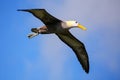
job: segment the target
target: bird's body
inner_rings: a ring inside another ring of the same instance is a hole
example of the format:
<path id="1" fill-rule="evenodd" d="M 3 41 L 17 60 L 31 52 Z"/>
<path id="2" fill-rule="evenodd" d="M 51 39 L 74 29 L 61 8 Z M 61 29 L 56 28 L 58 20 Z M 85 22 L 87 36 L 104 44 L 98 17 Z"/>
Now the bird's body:
<path id="1" fill-rule="evenodd" d="M 73 36 L 69 31 L 70 28 L 78 27 L 84 30 L 86 30 L 86 28 L 75 21 L 63 21 L 56 18 L 49 14 L 46 10 L 42 9 L 27 9 L 25 10 L 18 10 L 20 11 L 24 11 L 32 13 L 33 15 L 42 21 L 45 25 L 43 27 L 37 28 L 33 28 L 30 30 L 34 33 L 29 34 L 28 37 L 31 38 L 38 35 L 39 34 L 50 34 L 55 33 L 59 38 L 60 39 L 70 47 L 71 47 L 71 48 L 75 53 L 84 70 L 88 73 L 89 71 L 89 61 L 88 57 L 84 44 Z"/>

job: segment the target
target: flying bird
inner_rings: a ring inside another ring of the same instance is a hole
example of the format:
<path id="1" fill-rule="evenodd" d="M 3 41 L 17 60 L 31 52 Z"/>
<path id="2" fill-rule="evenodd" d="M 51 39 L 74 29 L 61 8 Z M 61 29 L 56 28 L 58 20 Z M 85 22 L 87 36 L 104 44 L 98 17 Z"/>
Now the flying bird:
<path id="1" fill-rule="evenodd" d="M 82 28 L 80 29 L 85 30 L 87 29 L 76 21 L 63 21 L 59 19 L 58 19 L 50 14 L 44 9 L 21 9 L 17 11 L 23 11 L 32 13 L 33 15 L 42 21 L 45 25 L 43 27 L 33 28 L 31 30 L 32 33 L 27 36 L 30 38 L 34 37 L 40 34 L 48 34 L 55 33 L 59 38 L 61 40 L 71 48 L 75 53 L 79 62 L 81 63 L 82 67 L 85 71 L 87 73 L 89 73 L 89 60 L 86 49 L 85 48 L 84 44 L 73 36 L 69 31 L 69 29 L 74 28 Z"/>

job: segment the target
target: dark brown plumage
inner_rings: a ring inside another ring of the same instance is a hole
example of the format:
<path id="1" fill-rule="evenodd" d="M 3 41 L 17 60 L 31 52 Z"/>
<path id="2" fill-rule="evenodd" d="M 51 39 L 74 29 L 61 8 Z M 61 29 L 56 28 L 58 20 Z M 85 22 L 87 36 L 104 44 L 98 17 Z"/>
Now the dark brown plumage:
<path id="1" fill-rule="evenodd" d="M 31 31 L 34 32 L 27 37 L 31 37 L 30 38 L 35 36 L 39 34 L 47 34 L 54 33 L 65 43 L 74 51 L 78 59 L 86 73 L 90 72 L 89 71 L 89 60 L 86 49 L 85 48 L 84 44 L 73 36 L 69 31 L 69 29 L 76 26 L 83 29 L 84 30 L 85 30 L 87 29 L 83 26 L 82 26 L 75 21 L 63 21 L 56 18 L 50 14 L 44 9 L 28 9 L 24 10 L 17 10 L 19 11 L 23 11 L 32 13 L 33 15 L 42 21 L 45 25 L 44 27 L 40 28 L 32 28 Z"/>

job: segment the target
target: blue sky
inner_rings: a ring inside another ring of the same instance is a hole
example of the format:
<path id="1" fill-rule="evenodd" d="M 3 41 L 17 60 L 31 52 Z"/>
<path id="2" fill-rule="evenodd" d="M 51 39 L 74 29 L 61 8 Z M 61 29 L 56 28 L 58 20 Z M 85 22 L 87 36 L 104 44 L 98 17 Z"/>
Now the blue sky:
<path id="1" fill-rule="evenodd" d="M 41 0 L 21 0 L 15 1 L 17 0 L 12 0 L 11 2 L 7 0 L 1 0 L 0 3 L 0 8 L 1 6 L 0 13 L 0 26 L 1 24 L 0 31 L 1 36 L 0 41 L 0 80 L 120 80 L 120 66 L 119 62 L 120 54 L 120 36 L 120 26 L 120 15 L 119 17 L 120 12 L 119 7 L 120 9 L 120 4 L 119 6 L 120 1 L 118 0 L 62 0 L 47 0 L 49 1 Z M 73 35 L 78 39 L 82 41 L 85 45 L 89 56 L 90 66 L 90 70 L 89 74 L 86 74 L 83 70 L 76 57 L 73 51 L 53 34 L 47 35 L 40 35 L 32 39 L 28 39 L 27 36 L 29 32 L 30 34 L 30 29 L 34 27 L 39 27 L 44 25 L 43 23 L 29 13 L 15 11 L 18 9 L 30 9 L 32 8 L 43 8 L 56 17 L 62 20 L 76 20 L 83 25 L 87 27 L 87 31 L 83 31 L 79 29 L 75 28 L 70 30 Z"/>

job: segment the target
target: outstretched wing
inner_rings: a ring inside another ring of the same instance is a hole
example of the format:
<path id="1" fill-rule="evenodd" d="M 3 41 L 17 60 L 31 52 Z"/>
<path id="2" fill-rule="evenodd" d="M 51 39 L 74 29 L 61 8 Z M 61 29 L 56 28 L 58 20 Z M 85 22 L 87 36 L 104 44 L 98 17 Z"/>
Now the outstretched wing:
<path id="1" fill-rule="evenodd" d="M 50 14 L 44 9 L 22 9 L 17 11 L 23 11 L 32 13 L 33 15 L 39 19 L 46 25 L 53 24 L 59 22 L 60 22 L 62 21 L 56 18 Z"/>
<path id="2" fill-rule="evenodd" d="M 75 53 L 78 59 L 82 66 L 86 73 L 87 72 L 88 74 L 89 70 L 89 61 L 88 57 L 84 44 L 78 40 L 68 31 L 67 34 L 56 34 L 60 39 L 70 47 L 72 48 L 72 49 Z"/>

